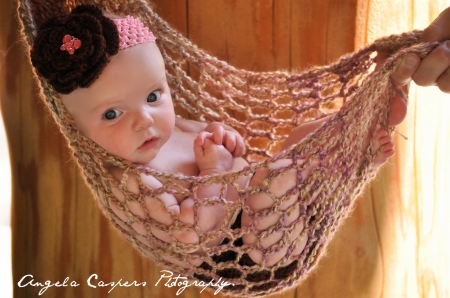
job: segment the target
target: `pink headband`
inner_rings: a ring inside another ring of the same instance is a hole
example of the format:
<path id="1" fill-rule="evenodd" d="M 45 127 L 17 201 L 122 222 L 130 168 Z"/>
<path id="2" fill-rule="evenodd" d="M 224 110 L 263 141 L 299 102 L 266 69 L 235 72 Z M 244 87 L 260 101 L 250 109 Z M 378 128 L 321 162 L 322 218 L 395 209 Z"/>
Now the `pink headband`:
<path id="1" fill-rule="evenodd" d="M 126 17 L 112 20 L 115 24 L 117 28 L 119 36 L 119 50 L 120 50 L 140 44 L 150 42 L 155 42 L 156 38 L 152 32 L 138 19 L 131 16 Z M 82 44 L 82 40 L 80 40 L 75 37 L 69 35 L 65 35 L 63 39 L 63 43 L 60 49 L 68 52 L 71 56 Z"/>
<path id="2" fill-rule="evenodd" d="M 101 8 L 91 5 L 79 5 L 68 14 L 64 13 L 50 18 L 37 28 L 36 36 L 30 52 L 31 61 L 38 74 L 52 85 L 55 91 L 62 94 L 68 94 L 78 88 L 87 88 L 95 81 L 108 63 L 111 56 L 116 55 L 119 51 L 133 46 L 150 42 L 155 42 L 156 38 L 150 31 L 139 19 L 129 16 L 122 18 L 112 19 L 103 14 Z"/>
<path id="3" fill-rule="evenodd" d="M 113 19 L 113 20 L 117 27 L 119 35 L 119 50 L 124 49 L 136 45 L 149 42 L 155 42 L 156 38 L 150 30 L 138 19 L 131 16 L 127 16 L 126 18 L 117 19 Z"/>

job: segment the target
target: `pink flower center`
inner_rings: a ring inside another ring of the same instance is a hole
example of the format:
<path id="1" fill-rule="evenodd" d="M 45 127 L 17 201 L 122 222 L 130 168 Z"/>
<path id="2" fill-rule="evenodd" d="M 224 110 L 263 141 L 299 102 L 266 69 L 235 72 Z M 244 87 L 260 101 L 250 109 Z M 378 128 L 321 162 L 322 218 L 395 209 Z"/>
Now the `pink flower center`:
<path id="1" fill-rule="evenodd" d="M 80 48 L 82 44 L 81 40 L 78 39 L 68 34 L 64 36 L 62 40 L 63 43 L 60 48 L 62 51 L 66 51 L 71 55 L 73 55 L 75 51 L 76 50 Z"/>

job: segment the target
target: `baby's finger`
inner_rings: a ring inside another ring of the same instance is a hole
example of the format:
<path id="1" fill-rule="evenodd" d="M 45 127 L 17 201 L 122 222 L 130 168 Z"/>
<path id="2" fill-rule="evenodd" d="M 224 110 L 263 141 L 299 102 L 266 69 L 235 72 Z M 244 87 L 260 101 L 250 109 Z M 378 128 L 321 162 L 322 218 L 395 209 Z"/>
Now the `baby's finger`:
<path id="1" fill-rule="evenodd" d="M 215 144 L 218 145 L 222 145 L 224 136 L 224 128 L 222 126 L 218 125 L 219 126 L 214 127 L 213 134 L 213 139 Z"/>
<path id="2" fill-rule="evenodd" d="M 203 131 L 199 133 L 196 138 L 196 141 L 198 141 L 200 146 L 204 145 L 205 139 L 210 138 L 214 135 L 213 134 L 205 131 Z"/>
<path id="3" fill-rule="evenodd" d="M 244 154 L 245 146 L 245 145 L 242 138 L 240 137 L 239 136 L 236 140 L 236 144 L 235 149 L 233 153 L 234 158 L 235 157 L 239 157 L 243 155 Z"/>
<path id="4" fill-rule="evenodd" d="M 196 138 L 194 140 L 194 145 L 200 145 L 200 147 L 203 143 L 203 140 L 201 135 L 199 133 Z"/>
<path id="5" fill-rule="evenodd" d="M 236 145 L 236 140 L 234 136 L 228 136 L 225 140 L 225 148 L 231 153 L 233 153 L 235 151 Z"/>
<path id="6" fill-rule="evenodd" d="M 210 138 L 206 138 L 204 141 L 203 145 L 204 149 L 206 149 L 210 148 L 210 147 L 215 145 L 215 144 Z"/>
<path id="7" fill-rule="evenodd" d="M 194 142 L 194 147 L 193 145 L 194 153 L 194 154 L 196 158 L 203 157 L 204 155 L 204 150 L 202 141 L 197 136 L 197 138 Z"/>

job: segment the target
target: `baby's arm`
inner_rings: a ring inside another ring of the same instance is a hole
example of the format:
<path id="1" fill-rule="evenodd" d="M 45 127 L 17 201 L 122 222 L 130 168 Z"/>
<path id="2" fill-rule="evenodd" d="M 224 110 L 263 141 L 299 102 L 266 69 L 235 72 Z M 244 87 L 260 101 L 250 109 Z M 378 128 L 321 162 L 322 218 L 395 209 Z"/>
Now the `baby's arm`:
<path id="1" fill-rule="evenodd" d="M 194 131 L 202 128 L 205 130 L 199 132 L 193 146 L 195 156 L 199 171 L 199 177 L 220 174 L 232 170 L 239 170 L 248 164 L 241 158 L 236 156 L 242 155 L 244 151 L 244 141 L 237 131 L 226 125 L 216 122 L 208 124 L 196 121 L 180 119 L 178 124 L 185 130 Z M 217 230 L 223 225 L 224 221 L 228 222 L 231 218 L 232 214 L 227 214 L 220 202 L 213 204 L 205 204 L 201 203 L 197 210 L 199 218 L 198 225 L 203 233 Z M 196 194 L 199 199 L 210 199 L 219 198 L 221 194 L 229 201 L 233 201 L 237 199 L 238 195 L 236 189 L 222 183 L 214 184 L 210 183 L 206 185 L 201 185 L 196 189 Z M 194 199 L 190 197 L 182 201 L 180 205 L 180 212 L 191 219 L 193 224 L 194 212 Z M 219 244 L 223 240 L 219 237 L 215 237 L 206 244 L 211 247 Z M 242 187 L 246 185 L 246 177 L 242 177 L 234 181 Z"/>
<path id="2" fill-rule="evenodd" d="M 301 141 L 307 136 L 312 133 L 319 128 L 327 121 L 332 117 L 328 116 L 323 118 L 316 120 L 304 123 L 295 128 L 288 137 L 283 145 L 283 150 L 288 148 L 292 145 L 299 143 Z M 336 129 L 340 129 L 340 126 L 337 126 Z"/>
<path id="3" fill-rule="evenodd" d="M 232 154 L 222 145 L 217 145 L 208 137 L 204 138 L 204 135 L 209 133 L 203 132 L 198 136 L 194 142 L 194 151 L 197 163 L 200 171 L 198 176 L 205 176 L 219 174 L 231 170 L 234 164 Z M 207 205 L 201 204 L 198 209 L 199 217 L 199 225 L 202 231 L 212 231 L 218 229 L 223 223 L 227 219 L 223 207 L 220 203 L 217 203 L 212 205 Z M 211 184 L 201 185 L 196 192 L 199 199 L 207 199 L 218 198 L 222 193 L 227 197 L 228 192 L 226 184 Z M 219 244 L 222 239 L 216 238 L 209 242 L 207 246 L 214 246 Z"/>

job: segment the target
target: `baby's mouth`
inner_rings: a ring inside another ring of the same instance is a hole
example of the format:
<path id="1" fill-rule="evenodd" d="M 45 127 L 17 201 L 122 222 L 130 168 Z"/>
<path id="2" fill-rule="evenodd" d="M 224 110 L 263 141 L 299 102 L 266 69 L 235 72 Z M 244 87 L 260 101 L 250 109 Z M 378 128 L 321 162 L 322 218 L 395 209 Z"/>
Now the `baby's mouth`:
<path id="1" fill-rule="evenodd" d="M 146 140 L 139 148 L 138 146 L 138 150 L 143 151 L 147 150 L 155 146 L 159 143 L 159 139 L 157 138 L 153 138 Z"/>

